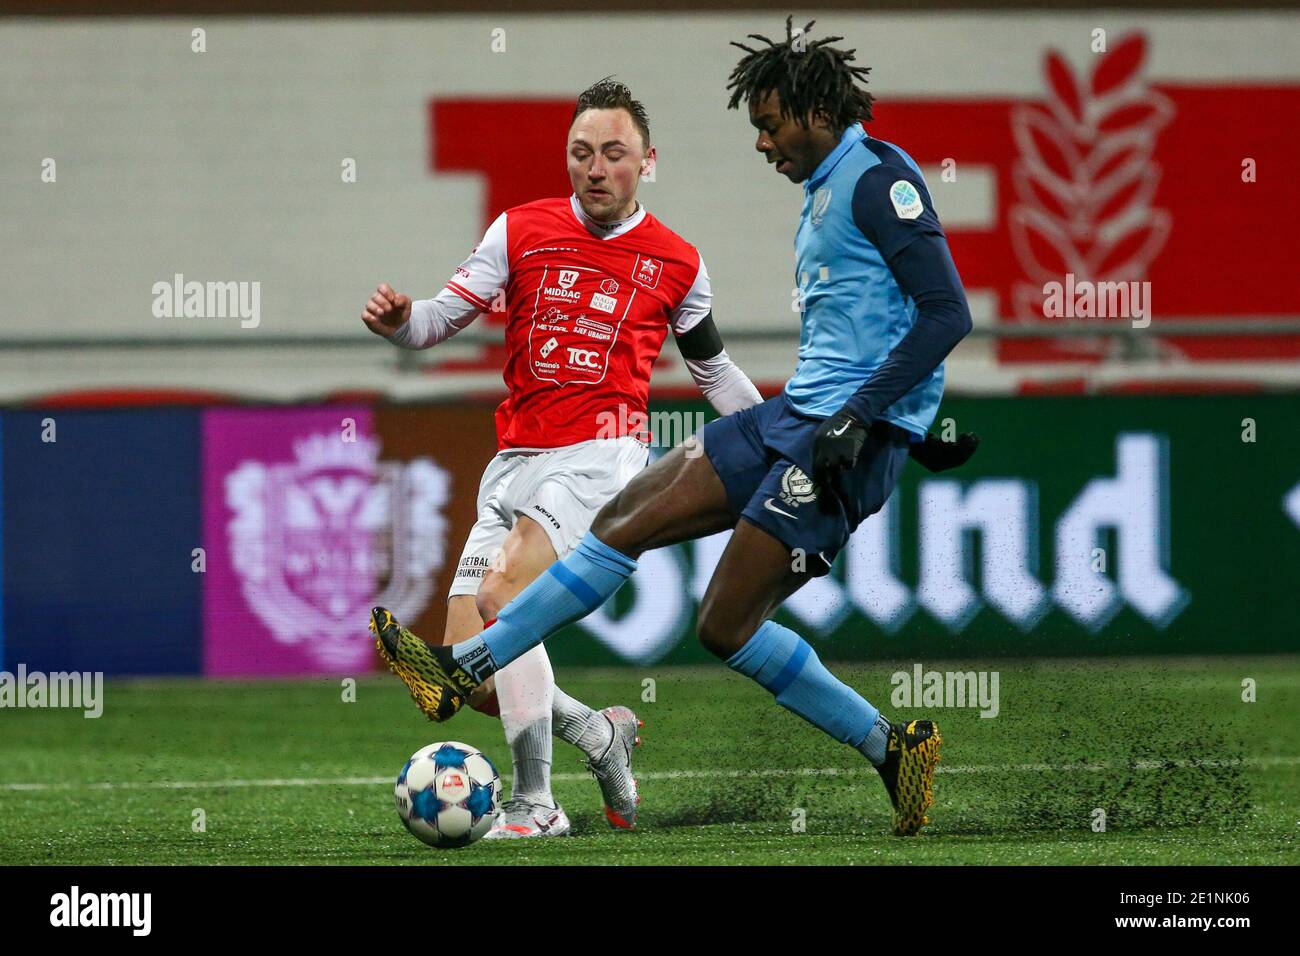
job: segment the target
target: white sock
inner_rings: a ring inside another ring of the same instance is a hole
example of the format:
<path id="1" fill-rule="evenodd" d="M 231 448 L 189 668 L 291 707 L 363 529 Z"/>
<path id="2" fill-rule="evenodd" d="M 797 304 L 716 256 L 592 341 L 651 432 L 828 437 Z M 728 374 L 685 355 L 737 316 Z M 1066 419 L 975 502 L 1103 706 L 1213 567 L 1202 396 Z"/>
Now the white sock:
<path id="1" fill-rule="evenodd" d="M 553 698 L 555 692 L 553 671 L 544 647 L 538 645 L 496 673 L 496 689 L 501 719 L 513 759 L 514 776 L 511 797 L 554 807 L 550 776 L 552 757 L 552 720 Z"/>
<path id="2" fill-rule="evenodd" d="M 609 720 L 600 713 L 556 687 L 554 691 L 553 714 L 555 722 L 555 736 L 580 748 L 592 759 L 601 756 L 612 742 L 613 728 Z"/>
<path id="3" fill-rule="evenodd" d="M 891 725 L 888 719 L 879 712 L 877 718 L 867 736 L 857 748 L 877 767 L 883 764 L 887 755 L 887 745 L 891 729 Z"/>

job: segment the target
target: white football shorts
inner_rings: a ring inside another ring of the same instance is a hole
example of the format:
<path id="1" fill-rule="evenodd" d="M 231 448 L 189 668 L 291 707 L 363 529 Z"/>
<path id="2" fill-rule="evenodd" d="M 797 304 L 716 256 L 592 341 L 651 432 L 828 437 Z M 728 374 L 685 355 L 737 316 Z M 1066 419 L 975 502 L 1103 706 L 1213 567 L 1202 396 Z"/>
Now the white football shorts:
<path id="1" fill-rule="evenodd" d="M 547 451 L 502 450 L 490 461 L 483 474 L 477 500 L 477 517 L 458 563 L 449 596 L 475 595 L 486 572 L 491 569 L 518 514 L 527 515 L 545 530 L 559 559 L 568 554 L 588 531 L 597 511 L 649 463 L 649 447 L 629 435 L 616 438 L 596 439 Z"/>

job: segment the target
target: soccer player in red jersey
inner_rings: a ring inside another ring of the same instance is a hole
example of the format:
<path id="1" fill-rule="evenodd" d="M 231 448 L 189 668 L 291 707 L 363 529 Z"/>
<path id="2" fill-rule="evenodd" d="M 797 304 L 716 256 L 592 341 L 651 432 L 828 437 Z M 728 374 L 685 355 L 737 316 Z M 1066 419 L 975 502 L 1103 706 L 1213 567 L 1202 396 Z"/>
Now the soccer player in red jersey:
<path id="1" fill-rule="evenodd" d="M 645 112 L 625 85 L 606 78 L 580 94 L 568 133 L 567 163 L 574 194 L 511 208 L 496 218 L 477 247 L 434 299 L 415 302 L 384 284 L 370 297 L 361 317 L 369 329 L 404 348 L 422 349 L 445 340 L 493 307 L 507 310 L 505 379 L 509 395 L 495 412 L 499 451 L 484 471 L 478 499 L 478 520 L 469 536 L 450 592 L 444 645 L 476 636 L 526 585 L 579 544 L 599 509 L 648 464 L 647 402 L 651 370 L 670 329 L 697 385 L 722 416 L 762 402 L 758 391 L 728 357 L 712 317 L 709 276 L 698 250 L 650 214 L 636 199 L 637 186 L 656 161 Z M 633 828 L 639 799 L 630 764 L 640 722 L 626 706 L 597 712 L 557 688 L 545 649 L 540 645 L 505 668 L 469 699 L 472 706 L 490 713 L 498 708 L 514 761 L 515 785 L 491 838 L 562 835 L 570 828 L 550 789 L 551 733 L 583 749 L 602 791 L 607 818 L 614 827 Z M 413 668 L 392 658 L 378 641 L 381 653 L 408 685 L 423 711 L 438 710 L 440 690 L 420 684 Z"/>

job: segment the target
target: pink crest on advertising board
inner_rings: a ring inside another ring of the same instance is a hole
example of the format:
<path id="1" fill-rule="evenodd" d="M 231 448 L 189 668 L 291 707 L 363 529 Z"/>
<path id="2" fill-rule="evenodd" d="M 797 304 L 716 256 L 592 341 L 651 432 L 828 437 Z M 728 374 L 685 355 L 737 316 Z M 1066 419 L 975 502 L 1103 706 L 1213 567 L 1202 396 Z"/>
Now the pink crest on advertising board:
<path id="1" fill-rule="evenodd" d="M 431 460 L 385 462 L 366 409 L 229 409 L 208 411 L 204 421 L 205 545 L 209 557 L 205 583 L 205 674 L 224 676 L 320 673 L 356 673 L 373 669 L 377 661 L 366 625 L 370 606 L 381 603 L 412 619 L 425 609 L 445 556 L 450 475 Z"/>

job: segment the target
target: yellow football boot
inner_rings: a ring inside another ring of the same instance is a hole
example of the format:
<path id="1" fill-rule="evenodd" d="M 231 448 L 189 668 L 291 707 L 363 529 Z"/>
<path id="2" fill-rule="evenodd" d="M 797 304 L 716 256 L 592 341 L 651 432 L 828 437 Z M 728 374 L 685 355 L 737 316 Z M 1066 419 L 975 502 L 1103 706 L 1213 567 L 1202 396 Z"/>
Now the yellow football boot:
<path id="1" fill-rule="evenodd" d="M 912 720 L 905 724 L 893 724 L 888 738 L 886 760 L 878 768 L 893 805 L 892 832 L 899 836 L 913 836 L 929 821 L 926 812 L 933 803 L 933 781 L 935 769 L 940 760 L 941 735 L 937 724 L 929 720 Z"/>
<path id="2" fill-rule="evenodd" d="M 457 713 L 477 683 L 468 673 L 456 665 L 449 647 L 432 647 L 399 623 L 390 611 L 382 607 L 375 607 L 371 612 L 369 628 L 376 636 L 376 648 L 389 667 L 406 685 L 414 701 L 429 720 L 439 722 L 447 720 Z"/>

